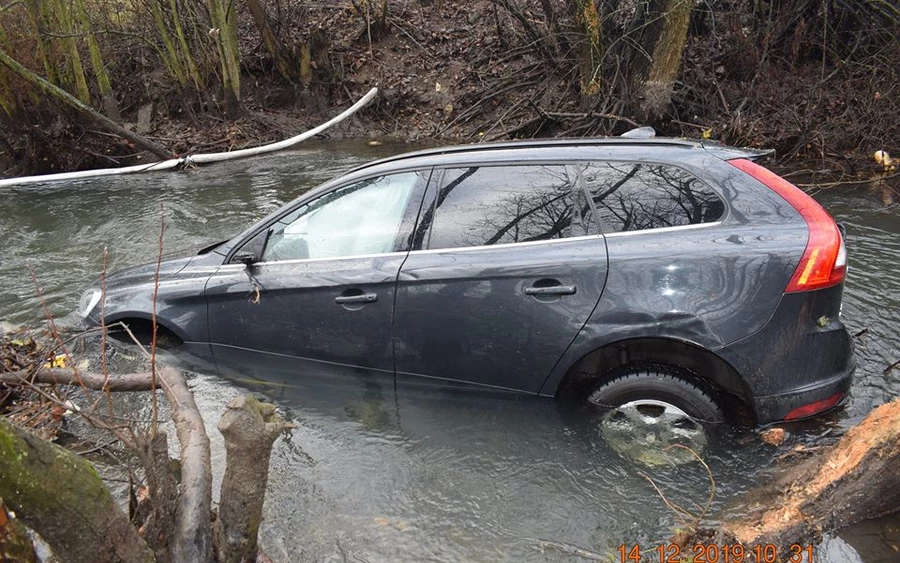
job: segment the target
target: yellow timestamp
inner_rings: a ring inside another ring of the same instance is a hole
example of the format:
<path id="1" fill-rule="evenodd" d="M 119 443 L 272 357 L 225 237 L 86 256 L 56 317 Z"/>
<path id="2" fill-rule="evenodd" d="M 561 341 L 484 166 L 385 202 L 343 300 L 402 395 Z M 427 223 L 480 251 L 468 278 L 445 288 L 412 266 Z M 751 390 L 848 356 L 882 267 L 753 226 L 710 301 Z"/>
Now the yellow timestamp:
<path id="1" fill-rule="evenodd" d="M 618 549 L 621 563 L 687 563 L 778 563 L 785 561 L 792 563 L 815 563 L 815 550 L 813 545 L 791 544 L 785 549 L 772 544 L 745 545 L 739 544 L 727 544 L 723 545 L 699 543 L 683 547 L 673 543 L 643 549 L 637 544 L 621 544 Z"/>

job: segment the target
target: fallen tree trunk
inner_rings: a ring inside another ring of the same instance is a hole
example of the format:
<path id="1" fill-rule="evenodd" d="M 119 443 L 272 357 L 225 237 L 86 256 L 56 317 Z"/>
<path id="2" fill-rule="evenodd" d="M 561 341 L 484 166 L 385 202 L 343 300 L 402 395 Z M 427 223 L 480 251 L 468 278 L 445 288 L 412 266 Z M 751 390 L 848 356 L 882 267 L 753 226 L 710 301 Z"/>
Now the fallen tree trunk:
<path id="1" fill-rule="evenodd" d="M 771 544 L 782 547 L 794 544 L 804 545 L 817 542 L 824 532 L 838 530 L 858 522 L 900 511 L 900 398 L 875 409 L 861 422 L 849 430 L 838 443 L 803 463 L 790 469 L 780 478 L 751 494 L 764 509 L 741 521 L 728 523 L 719 528 L 718 536 L 722 543 L 738 541 L 746 546 Z"/>
<path id="2" fill-rule="evenodd" d="M 4 50 L 0 49 L 0 62 L 21 78 L 34 86 L 44 93 L 74 108 L 106 130 L 131 142 L 135 145 L 152 153 L 163 160 L 173 158 L 173 154 L 157 144 L 123 127 L 90 107 L 77 98 L 40 76 L 31 71 L 7 54 Z"/>
<path id="3" fill-rule="evenodd" d="M 62 448 L 16 427 L 0 416 L 0 496 L 25 524 L 38 531 L 56 553 L 65 557 L 64 561 L 78 563 L 129 563 L 154 561 L 154 554 L 137 532 L 111 495 L 94 467 L 87 461 Z"/>

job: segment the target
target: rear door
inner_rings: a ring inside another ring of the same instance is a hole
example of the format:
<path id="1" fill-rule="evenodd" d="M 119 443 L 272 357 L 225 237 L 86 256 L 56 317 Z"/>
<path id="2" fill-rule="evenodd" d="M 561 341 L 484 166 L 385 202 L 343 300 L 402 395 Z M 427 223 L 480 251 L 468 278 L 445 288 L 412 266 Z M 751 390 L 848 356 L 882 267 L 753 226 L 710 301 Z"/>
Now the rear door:
<path id="1" fill-rule="evenodd" d="M 589 215 L 586 200 L 576 188 L 579 173 L 563 165 L 518 165 L 480 166 L 436 170 L 414 235 L 413 247 L 401 269 L 397 289 L 394 326 L 397 376 L 420 376 L 535 392 L 585 323 L 601 295 L 607 273 L 606 242 L 595 224 L 583 217 Z"/>
<path id="2" fill-rule="evenodd" d="M 259 261 L 249 266 L 242 264 L 225 264 L 207 283 L 210 344 L 220 368 L 228 366 L 254 371 L 274 369 L 306 374 L 352 372 L 380 372 L 394 376 L 391 327 L 396 277 L 408 251 L 410 235 L 421 204 L 430 171 L 398 173 L 361 180 L 333 190 L 297 208 L 273 223 L 262 235 L 268 238 Z M 244 248 L 254 247 L 251 240 Z"/>

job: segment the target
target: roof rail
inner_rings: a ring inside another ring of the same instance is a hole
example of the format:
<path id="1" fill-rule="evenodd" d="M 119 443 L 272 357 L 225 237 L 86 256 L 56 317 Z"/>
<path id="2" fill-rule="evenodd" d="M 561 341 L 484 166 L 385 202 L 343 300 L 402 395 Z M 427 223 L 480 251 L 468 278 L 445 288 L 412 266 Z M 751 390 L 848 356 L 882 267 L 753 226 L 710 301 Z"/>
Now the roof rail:
<path id="1" fill-rule="evenodd" d="M 373 161 L 354 168 L 351 172 L 382 164 L 416 158 L 468 152 L 472 153 L 512 149 L 528 148 L 590 146 L 650 146 L 682 148 L 701 148 L 702 144 L 697 140 L 669 138 L 632 138 L 621 137 L 583 138 L 535 139 L 479 143 L 473 144 L 455 145 L 409 152 Z"/>

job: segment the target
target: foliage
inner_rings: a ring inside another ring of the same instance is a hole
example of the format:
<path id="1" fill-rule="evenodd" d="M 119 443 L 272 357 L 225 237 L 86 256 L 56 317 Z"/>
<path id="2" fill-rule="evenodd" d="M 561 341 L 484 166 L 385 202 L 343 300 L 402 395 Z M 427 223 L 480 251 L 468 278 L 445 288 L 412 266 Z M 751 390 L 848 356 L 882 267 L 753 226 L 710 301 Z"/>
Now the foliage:
<path id="1" fill-rule="evenodd" d="M 740 0 L 482 0 L 345 0 L 324 3 L 300 0 L 7 0 L 0 4 L 0 47 L 29 69 L 115 119 L 139 124 L 168 118 L 198 125 L 235 120 L 250 108 L 321 111 L 376 83 L 389 89 L 384 103 L 369 115 L 383 131 L 415 130 L 405 138 L 445 136 L 461 139 L 563 135 L 617 134 L 637 123 L 652 125 L 663 134 L 698 136 L 708 131 L 713 138 L 734 144 L 774 146 L 786 154 L 818 156 L 895 146 L 900 108 L 900 8 L 886 0 L 784 0 L 780 2 Z M 30 159 L 31 171 L 111 165 L 136 155 L 133 147 L 93 136 L 69 111 L 55 106 L 0 65 L 0 162 Z M 83 150 L 78 159 L 59 161 L 74 139 Z M 422 111 L 432 101 L 440 102 L 439 112 Z M 407 86 L 426 81 L 432 93 Z M 441 69 L 448 69 L 455 81 L 451 85 Z"/>

